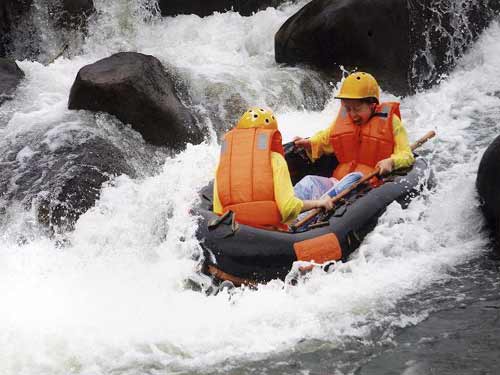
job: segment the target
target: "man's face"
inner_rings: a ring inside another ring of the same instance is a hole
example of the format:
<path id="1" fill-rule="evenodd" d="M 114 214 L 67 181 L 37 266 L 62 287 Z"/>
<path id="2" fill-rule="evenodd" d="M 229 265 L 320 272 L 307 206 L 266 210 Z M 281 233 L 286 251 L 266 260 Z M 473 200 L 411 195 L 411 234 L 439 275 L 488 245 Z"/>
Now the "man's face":
<path id="1" fill-rule="evenodd" d="M 360 100 L 354 99 L 342 99 L 341 102 L 347 113 L 350 117 L 354 124 L 358 125 L 362 125 L 368 122 L 371 117 L 375 107 L 375 104 L 370 104 Z"/>

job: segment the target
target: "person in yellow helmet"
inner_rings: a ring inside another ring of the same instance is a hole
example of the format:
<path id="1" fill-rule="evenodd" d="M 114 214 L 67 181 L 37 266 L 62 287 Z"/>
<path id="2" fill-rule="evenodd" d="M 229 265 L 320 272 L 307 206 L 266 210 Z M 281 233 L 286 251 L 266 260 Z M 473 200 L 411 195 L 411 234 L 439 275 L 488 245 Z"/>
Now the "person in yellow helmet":
<path id="1" fill-rule="evenodd" d="M 332 205 L 329 199 L 302 200 L 295 197 L 287 164 L 284 158 L 281 135 L 279 131 L 276 118 L 271 110 L 260 107 L 253 107 L 245 112 L 234 128 L 225 134 L 221 147 L 221 153 L 214 183 L 213 200 L 215 213 L 220 215 L 230 210 L 234 212 L 236 220 L 241 223 L 258 227 L 285 228 L 286 224 L 296 218 L 300 212 L 314 208 L 332 209 Z"/>
<path id="2" fill-rule="evenodd" d="M 297 137 L 293 140 L 297 148 L 304 148 L 312 160 L 316 160 L 324 154 L 335 154 L 339 162 L 332 174 L 331 178 L 316 176 L 307 176 L 295 185 L 295 194 L 302 199 L 312 199 L 323 194 L 328 191 L 333 191 L 333 195 L 339 191 L 335 186 L 340 180 L 344 179 L 343 187 L 378 168 L 380 169 L 380 175 L 385 175 L 396 169 L 410 167 L 415 160 L 409 144 L 407 133 L 402 123 L 399 108 L 399 103 L 395 102 L 380 103 L 380 89 L 378 83 L 371 74 L 364 72 L 356 72 L 345 78 L 336 97 L 341 100 L 341 107 L 335 121 L 326 129 L 320 131 L 308 139 Z"/>

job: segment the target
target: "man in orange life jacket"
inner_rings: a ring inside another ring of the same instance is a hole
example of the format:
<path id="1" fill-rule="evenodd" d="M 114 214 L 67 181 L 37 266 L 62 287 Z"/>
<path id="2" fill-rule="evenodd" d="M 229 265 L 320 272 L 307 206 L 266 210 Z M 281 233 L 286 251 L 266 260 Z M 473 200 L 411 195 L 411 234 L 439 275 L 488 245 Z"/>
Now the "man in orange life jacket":
<path id="1" fill-rule="evenodd" d="M 234 212 L 236 220 L 241 223 L 257 227 L 272 228 L 286 228 L 286 223 L 296 218 L 299 213 L 314 208 L 332 209 L 332 205 L 329 199 L 309 200 L 302 200 L 295 197 L 287 164 L 283 156 L 282 138 L 277 125 L 277 121 L 274 115 L 270 110 L 259 107 L 253 107 L 244 113 L 235 128 L 226 133 L 222 142 L 220 159 L 214 183 L 214 212 L 220 215 L 230 210 Z"/>
<path id="2" fill-rule="evenodd" d="M 335 153 L 339 163 L 333 172 L 333 176 L 329 178 L 318 176 L 306 176 L 295 185 L 295 195 L 302 199 L 314 199 L 321 196 L 328 191 L 334 191 L 339 180 L 357 180 L 364 174 L 368 174 L 374 171 L 376 167 L 380 168 L 380 175 L 385 175 L 396 169 L 410 167 L 414 161 L 407 135 L 400 118 L 399 103 L 395 102 L 379 103 L 379 87 L 374 77 L 368 73 L 358 72 L 346 77 L 336 98 L 341 100 L 341 107 L 336 119 L 330 127 L 317 133 L 309 139 L 296 137 L 294 141 L 296 146 L 305 149 L 311 159 L 315 160 L 324 154 Z"/>

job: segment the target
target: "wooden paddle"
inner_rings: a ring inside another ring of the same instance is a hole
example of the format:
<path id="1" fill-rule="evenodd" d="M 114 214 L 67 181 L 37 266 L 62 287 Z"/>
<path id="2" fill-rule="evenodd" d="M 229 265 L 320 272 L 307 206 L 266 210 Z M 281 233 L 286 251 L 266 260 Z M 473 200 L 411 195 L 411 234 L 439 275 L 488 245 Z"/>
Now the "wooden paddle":
<path id="1" fill-rule="evenodd" d="M 359 186 L 365 183 L 380 173 L 378 166 L 373 172 L 365 176 L 348 188 L 344 190 L 339 194 L 332 198 L 331 197 L 331 202 L 334 204 L 342 199 Z M 305 217 L 301 220 L 295 224 L 290 227 L 294 231 L 298 228 L 305 224 L 312 219 L 323 210 L 317 208 L 312 211 Z M 434 131 L 430 131 L 410 146 L 412 151 L 413 151 L 425 143 L 425 142 L 434 137 L 436 133 Z"/>

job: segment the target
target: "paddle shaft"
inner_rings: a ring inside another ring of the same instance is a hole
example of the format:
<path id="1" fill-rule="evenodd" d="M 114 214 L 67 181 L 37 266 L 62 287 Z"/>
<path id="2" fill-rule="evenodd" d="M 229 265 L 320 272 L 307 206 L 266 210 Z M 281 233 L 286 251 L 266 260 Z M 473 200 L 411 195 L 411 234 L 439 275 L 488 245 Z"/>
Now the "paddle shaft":
<path id="1" fill-rule="evenodd" d="M 378 166 L 373 172 L 367 175 L 362 178 L 357 182 L 348 188 L 344 190 L 339 194 L 332 198 L 331 197 L 331 202 L 334 204 L 345 197 L 359 186 L 363 184 L 379 174 L 380 171 Z M 435 136 L 435 131 L 430 131 L 410 146 L 412 151 L 413 151 L 422 145 L 427 141 Z M 292 228 L 298 228 L 303 225 L 309 221 L 321 212 L 321 209 L 316 208 L 309 214 L 304 218 L 295 224 Z"/>

